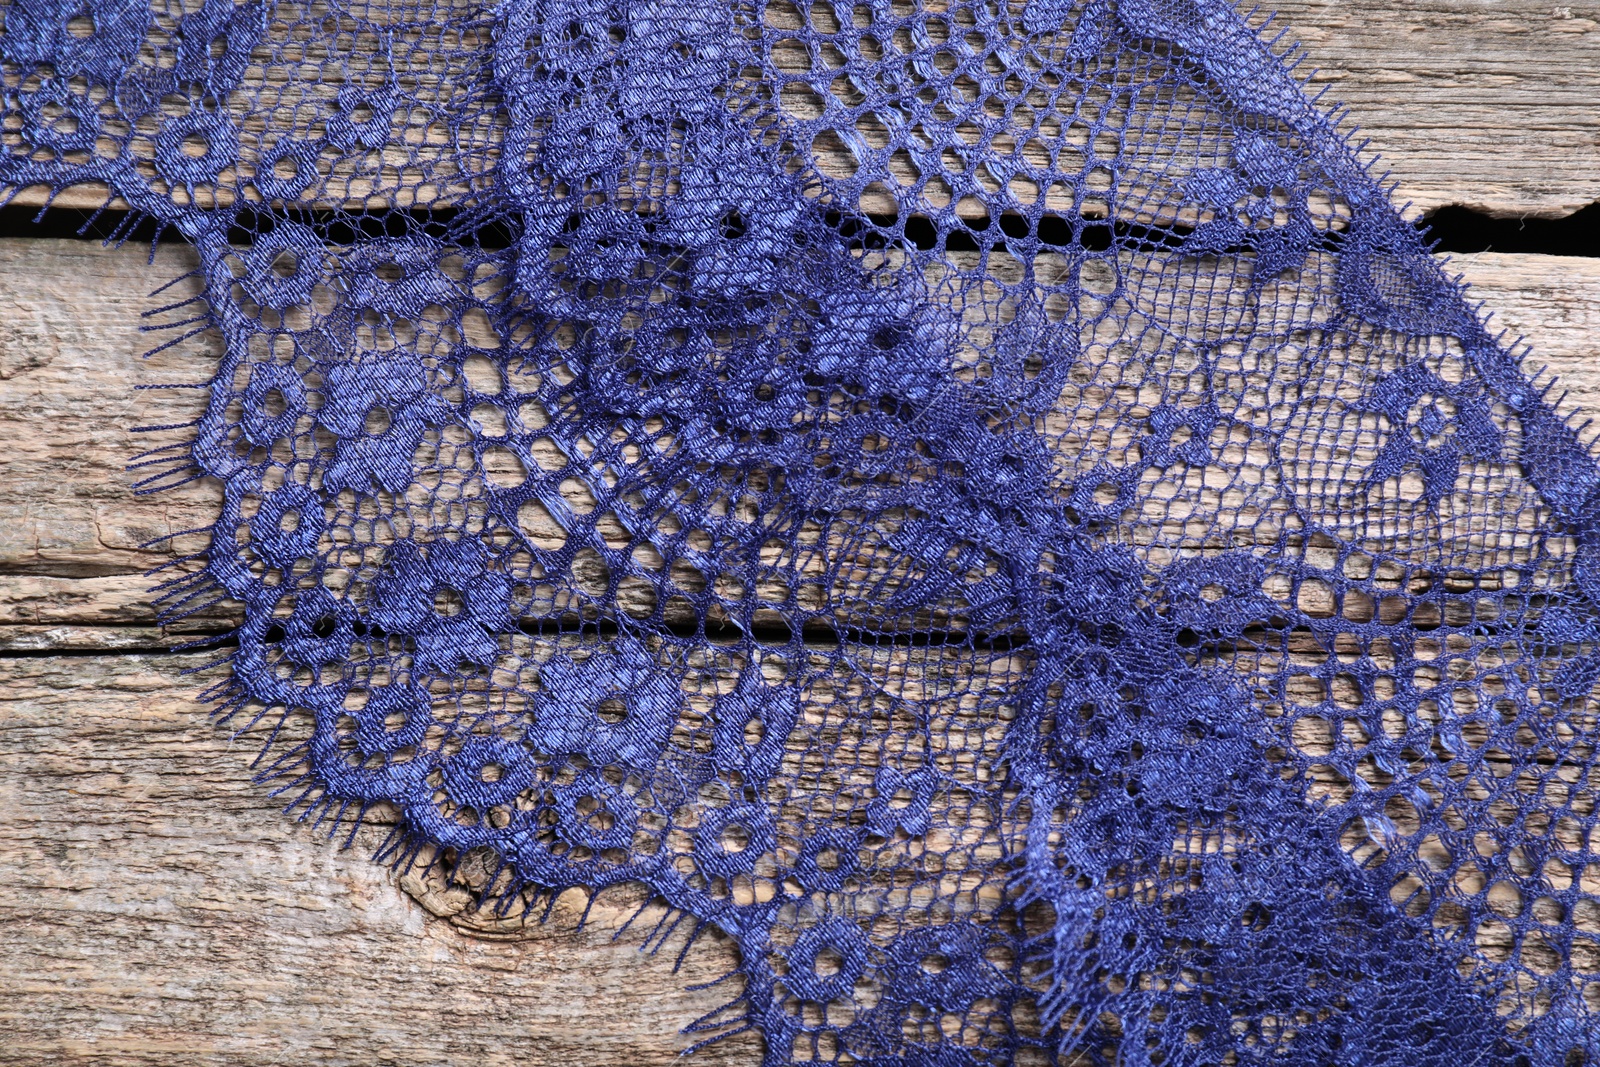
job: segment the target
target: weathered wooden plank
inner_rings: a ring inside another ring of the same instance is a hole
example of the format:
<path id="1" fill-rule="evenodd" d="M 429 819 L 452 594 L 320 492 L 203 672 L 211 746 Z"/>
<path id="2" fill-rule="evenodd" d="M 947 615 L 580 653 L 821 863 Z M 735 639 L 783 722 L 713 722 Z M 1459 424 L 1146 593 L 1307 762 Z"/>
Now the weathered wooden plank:
<path id="1" fill-rule="evenodd" d="M 153 538 L 208 525 L 217 511 L 217 488 L 204 482 L 148 497 L 133 497 L 126 462 L 147 444 L 133 429 L 142 424 L 183 422 L 204 404 L 201 390 L 135 390 L 141 384 L 204 380 L 216 360 L 215 341 L 202 337 L 142 361 L 149 339 L 138 332 L 141 312 L 157 302 L 145 296 L 151 287 L 192 267 L 192 253 L 175 246 L 161 245 L 151 266 L 140 248 L 107 249 L 84 241 L 0 241 L 0 424 L 7 442 L 7 492 L 0 500 L 0 583 L 0 626 L 148 625 L 151 620 L 140 605 L 141 572 L 170 558 L 167 546 L 139 547 Z M 1534 365 L 1547 364 L 1570 392 L 1567 407 L 1600 412 L 1600 368 L 1592 359 L 1592 340 L 1600 326 L 1600 259 L 1482 254 L 1453 261 L 1504 326 L 1529 338 Z M 66 584 L 43 585 L 26 577 L 100 578 L 105 584 L 77 594 Z M 193 551 L 200 538 L 178 539 L 179 549 Z"/>
<path id="2" fill-rule="evenodd" d="M 173 349 L 170 358 L 146 361 L 139 358 L 152 344 L 139 330 L 142 312 L 161 304 L 147 296 L 153 288 L 193 268 L 193 252 L 174 246 L 160 246 L 151 265 L 139 248 L 111 250 L 90 242 L 0 242 L 0 408 L 4 413 L 11 487 L 0 503 L 0 570 L 75 575 L 129 574 L 148 569 L 160 556 L 139 546 L 151 539 L 212 522 L 218 497 L 214 486 L 192 486 L 136 501 L 130 494 L 129 460 L 148 446 L 134 429 L 142 425 L 187 422 L 204 408 L 202 390 L 139 390 L 140 385 L 205 381 L 216 359 L 203 340 Z"/>
<path id="3" fill-rule="evenodd" d="M 1449 258 L 1449 266 L 1472 286 L 1468 296 L 1481 301 L 1492 314 L 1490 324 L 1507 332 L 1506 341 L 1521 337 L 1530 349 L 1523 368 L 1531 375 L 1543 366 L 1560 381 L 1552 397 L 1567 393 L 1567 399 L 1559 406 L 1563 411 L 1600 414 L 1600 360 L 1596 359 L 1600 327 L 1600 259 L 1590 258 L 1485 253 Z"/>
<path id="4" fill-rule="evenodd" d="M 245 767 L 251 750 L 213 733 L 194 704 L 195 681 L 177 677 L 185 657 L 78 656 L 0 660 L 0 800 L 14 816 L 0 834 L 0 929 L 17 932 L 0 949 L 0 1026 L 12 1062 L 26 1063 L 300 1062 L 665 1062 L 681 1044 L 675 1028 L 718 1002 L 683 993 L 665 958 L 643 961 L 605 939 L 627 910 L 620 902 L 587 934 L 569 935 L 560 924 L 530 931 L 524 946 L 464 937 L 408 901 L 408 892 L 442 914 L 461 906 L 462 894 L 406 883 L 283 822 Z M 0 516 L 0 537 L 14 537 L 0 561 L 0 639 L 12 647 L 147 648 L 157 644 L 138 571 L 162 555 L 138 548 L 129 529 L 164 531 L 205 522 L 215 507 L 214 491 L 199 485 L 181 511 L 138 512 L 163 498 L 129 499 L 122 463 L 140 444 L 127 428 L 148 421 L 180 421 L 199 393 L 131 392 L 133 382 L 202 377 L 213 354 L 201 343 L 142 364 L 135 357 L 147 343 L 136 331 L 152 276 L 180 272 L 186 253 L 165 247 L 154 270 L 133 250 L 107 250 L 75 242 L 1 243 L 0 422 L 12 451 L 7 475 L 20 510 Z M 1587 352 L 1600 318 L 1600 263 L 1587 260 L 1485 255 L 1456 262 L 1508 325 L 1529 334 L 1540 354 L 1591 407 L 1600 399 L 1600 378 Z M 689 980 L 715 976 L 731 958 L 726 945 L 703 946 L 691 958 Z M 82 524 L 78 540 L 39 541 L 54 521 L 41 502 Z M 754 1044 L 708 1053 L 711 1062 L 750 1063 Z M 456 911 L 454 925 L 472 929 L 472 917 Z M 13 536 L 29 514 L 34 534 Z"/>
<path id="5" fill-rule="evenodd" d="M 379 842 L 382 828 L 363 830 L 354 855 L 285 822 L 247 767 L 271 724 L 230 741 L 207 723 L 192 695 L 198 680 L 180 673 L 205 662 L 203 655 L 0 659 L 0 799 L 10 813 L 0 843 L 0 1039 L 13 1063 L 101 1062 L 138 1064 L 181 1053 L 185 1062 L 370 1062 L 443 1063 L 481 1054 L 481 1062 L 663 1063 L 685 1044 L 673 1031 L 736 995 L 737 983 L 693 991 L 676 984 L 703 982 L 725 975 L 735 960 L 731 944 L 714 936 L 697 946 L 682 974 L 672 976 L 667 954 L 641 962 L 610 938 L 638 908 L 640 895 L 622 891 L 600 897 L 586 930 L 571 930 L 585 903 L 580 894 L 563 895 L 550 925 L 480 913 L 466 890 L 432 874 L 386 872 L 359 856 Z M 932 713 L 934 750 L 949 746 L 950 771 L 983 777 L 974 748 L 994 745 L 999 718 L 977 714 L 948 690 L 950 677 L 983 677 L 983 670 L 946 650 L 896 650 L 859 657 L 881 686 Z M 788 810 L 806 810 L 808 783 L 831 812 L 835 790 L 871 788 L 875 757 L 889 732 L 920 736 L 929 724 L 918 715 L 883 728 L 801 783 Z M 813 687 L 790 752 L 797 761 L 860 700 L 859 679 L 847 686 Z M 707 1053 L 711 1064 L 752 1062 L 756 1041 L 748 1036 Z M 989 681 L 1015 671 L 1009 655 L 999 654 Z M 287 1051 L 268 1044 L 275 1029 L 293 1029 Z M 524 1035 L 545 1042 L 536 1055 L 515 1046 Z M 361 1000 L 358 1008 L 337 1007 L 342 996 Z"/>
<path id="6" fill-rule="evenodd" d="M 118 598 L 119 610 L 138 612 L 136 590 L 145 580 L 120 580 L 81 597 L 60 584 L 43 586 L 24 575 L 105 578 L 136 575 L 173 558 L 203 549 L 208 534 L 192 532 L 152 545 L 152 541 L 185 531 L 204 531 L 217 514 L 219 487 L 206 481 L 172 491 L 136 498 L 126 463 L 151 442 L 136 427 L 187 423 L 205 409 L 204 389 L 140 389 L 158 383 L 202 382 L 214 372 L 221 339 L 204 334 L 144 360 L 137 357 L 152 342 L 139 332 L 142 310 L 199 293 L 199 279 L 187 276 L 155 301 L 142 296 L 155 284 L 193 269 L 194 253 L 177 245 L 158 246 L 153 264 L 147 264 L 143 248 L 107 249 L 86 241 L 0 241 L 0 311 L 0 352 L 11 375 L 0 381 L 0 424 L 18 428 L 9 468 L 15 493 L 0 503 L 0 579 L 0 625 L 29 627 L 20 647 L 35 647 L 39 628 L 85 622 L 98 625 L 140 624 L 134 615 L 109 616 L 107 594 Z M 626 582 L 618 596 L 620 609 L 640 618 L 651 613 L 657 592 Z M 525 519 L 535 543 L 563 543 L 567 535 L 546 512 Z M 601 561 L 581 556 L 573 568 L 579 583 L 606 587 Z M 221 607 L 190 625 L 219 630 L 236 617 Z M 693 622 L 691 605 L 681 599 L 667 604 L 672 622 Z M 91 615 L 62 614 L 69 602 L 81 604 Z M 813 558 L 805 568 L 820 577 L 824 562 Z M 756 622 L 781 621 L 764 607 Z"/>
<path id="7" fill-rule="evenodd" d="M 260 734 L 228 742 L 193 706 L 194 679 L 179 674 L 201 656 L 97 656 L 0 659 L 0 799 L 9 815 L 0 833 L 0 1035 L 10 1064 L 325 1063 L 667 1063 L 684 1043 L 673 1031 L 735 992 L 684 988 L 724 973 L 734 960 L 731 944 L 710 935 L 689 954 L 683 973 L 673 976 L 668 961 L 681 945 L 669 942 L 662 955 L 640 958 L 610 937 L 634 911 L 637 896 L 603 896 L 584 931 L 571 929 L 584 904 L 579 893 L 563 896 L 549 925 L 511 923 L 475 912 L 468 893 L 436 876 L 398 875 L 364 861 L 383 829 L 363 830 L 353 855 L 281 817 L 247 768 Z M 757 1040 L 748 1035 L 705 1053 L 709 1064 L 754 1062 Z M 1295 733 L 1296 743 L 1312 757 L 1325 751 L 1316 738 Z"/>
<path id="8" fill-rule="evenodd" d="M 1346 104 L 1362 138 L 1399 185 L 1397 198 L 1420 212 L 1446 205 L 1460 205 L 1504 216 L 1568 214 L 1600 198 L 1600 116 L 1592 104 L 1600 93 L 1600 2 L 1553 4 L 1524 0 L 1418 0 L 1399 5 L 1389 0 L 1282 0 L 1262 7 L 1279 12 L 1278 22 L 1308 53 L 1302 70 L 1317 70 L 1312 87 L 1329 86 L 1327 100 Z"/>
<path id="9" fill-rule="evenodd" d="M 196 656 L 11 658 L 0 664 L 0 875 L 0 1041 L 9 1066 L 335 1063 L 668 1065 L 687 1043 L 679 1028 L 732 996 L 727 986 L 694 992 L 685 987 L 722 976 L 737 959 L 729 943 L 704 935 L 678 974 L 671 974 L 681 935 L 655 956 L 635 952 L 640 936 L 611 939 L 637 902 L 623 893 L 601 899 L 583 932 L 574 929 L 584 903 L 576 892 L 562 898 L 550 923 L 497 934 L 475 933 L 464 892 L 401 886 L 399 876 L 362 858 L 382 840 L 383 827 L 364 829 L 350 853 L 282 817 L 247 767 L 256 746 L 214 730 L 193 705 L 194 680 L 178 675 Z M 747 1034 L 701 1053 L 706 1064 L 746 1064 L 758 1058 L 759 1042 Z"/>
<path id="10" fill-rule="evenodd" d="M 1566 214 L 1600 198 L 1600 117 L 1592 103 L 1600 94 L 1600 1 L 1553 5 L 1527 0 L 1430 0 L 1399 6 L 1384 0 L 1286 0 L 1276 5 L 1280 25 L 1306 48 L 1313 88 L 1330 87 L 1330 99 L 1344 102 L 1399 186 L 1398 196 L 1419 212 L 1454 203 L 1505 216 Z M 436 176 L 428 168 L 451 152 L 421 124 L 407 138 L 421 145 L 413 152 L 390 152 L 380 166 L 364 159 L 335 161 L 330 203 L 351 206 L 444 206 L 470 195 L 475 181 L 445 165 Z M 469 79 L 462 59 L 450 59 L 443 79 L 426 53 L 399 50 L 394 57 L 400 75 L 415 63 L 419 82 L 447 99 L 451 80 Z M 76 207 L 100 206 L 106 190 L 87 186 L 67 191 L 56 203 Z M 853 170 L 840 149 L 822 161 L 823 171 Z M 331 88 L 296 86 L 312 102 L 331 100 Z M 321 64 L 327 47 L 306 47 L 303 62 Z M 486 127 L 478 135 L 485 151 L 491 150 L 499 133 Z M 43 203 L 46 189 L 25 190 L 20 203 Z M 765 21 L 781 27 L 787 17 L 778 2 Z M 411 182 L 394 183 L 394 175 L 414 172 Z M 866 207 L 882 211 L 888 204 L 873 202 Z M 925 0 L 927 10 L 945 5 Z"/>

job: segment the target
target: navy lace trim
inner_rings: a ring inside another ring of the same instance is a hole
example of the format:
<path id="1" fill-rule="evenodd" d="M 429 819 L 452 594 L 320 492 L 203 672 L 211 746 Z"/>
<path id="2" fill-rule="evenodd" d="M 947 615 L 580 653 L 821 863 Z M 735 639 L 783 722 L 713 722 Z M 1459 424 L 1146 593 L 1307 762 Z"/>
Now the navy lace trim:
<path id="1" fill-rule="evenodd" d="M 160 587 L 169 621 L 227 597 L 245 605 L 227 680 L 210 692 L 226 723 L 279 723 L 271 767 L 299 815 L 349 825 L 379 801 L 404 813 L 386 856 L 398 863 L 490 857 L 495 906 L 526 908 L 554 890 L 633 883 L 739 944 L 730 1005 L 690 1028 L 706 1040 L 757 1027 L 767 1060 L 948 1067 L 1009 1063 L 1563 1065 L 1600 1054 L 1593 753 L 1600 642 L 1597 466 L 1268 44 L 1221 0 L 1029 0 L 1025 3 L 509 0 L 500 5 L 11 0 L 0 36 L 5 188 L 98 184 L 198 249 L 205 292 L 190 325 L 224 339 L 207 411 L 182 441 L 141 457 L 146 492 L 206 476 L 225 490 L 202 569 Z"/>

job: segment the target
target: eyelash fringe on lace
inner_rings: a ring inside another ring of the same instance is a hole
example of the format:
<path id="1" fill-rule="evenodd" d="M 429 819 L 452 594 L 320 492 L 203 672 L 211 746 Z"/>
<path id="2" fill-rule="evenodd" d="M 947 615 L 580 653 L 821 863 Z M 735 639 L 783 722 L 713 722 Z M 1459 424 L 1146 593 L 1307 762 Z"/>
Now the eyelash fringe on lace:
<path id="1" fill-rule="evenodd" d="M 921 1 L 506 0 L 505 4 L 11 0 L 0 35 L 5 189 L 94 184 L 195 247 L 200 295 L 151 314 L 222 341 L 204 415 L 135 463 L 145 493 L 207 477 L 223 488 L 210 545 L 157 588 L 169 624 L 227 599 L 244 605 L 226 679 L 207 692 L 224 724 L 267 730 L 268 767 L 299 817 L 353 829 L 379 803 L 401 812 L 388 861 L 475 865 L 486 906 L 513 913 L 568 889 L 642 883 L 676 922 L 723 931 L 740 949 L 736 999 L 688 1029 L 706 1042 L 755 1027 L 770 1065 L 1305 1064 L 1564 1067 L 1600 1056 L 1600 866 L 1593 858 L 1600 477 L 1581 441 L 1422 243 L 1274 45 L 1220 0 Z"/>

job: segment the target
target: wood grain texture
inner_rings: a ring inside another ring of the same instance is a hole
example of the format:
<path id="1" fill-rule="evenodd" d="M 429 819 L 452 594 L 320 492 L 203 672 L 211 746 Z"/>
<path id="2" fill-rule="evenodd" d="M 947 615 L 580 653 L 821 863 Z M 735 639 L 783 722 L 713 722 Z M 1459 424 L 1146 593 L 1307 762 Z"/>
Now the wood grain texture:
<path id="1" fill-rule="evenodd" d="M 1600 290 L 1600 259 L 1588 258 L 1484 253 L 1451 258 L 1448 265 L 1470 284 L 1469 297 L 1481 301 L 1491 314 L 1490 325 L 1506 331 L 1506 340 L 1522 337 L 1530 349 L 1523 368 L 1531 375 L 1543 367 L 1560 382 L 1551 397 L 1568 394 L 1559 407 L 1562 411 L 1600 416 Z"/>
<path id="2" fill-rule="evenodd" d="M 1555 4 L 1542 0 L 1423 0 L 1399 5 L 1391 0 L 1284 0 L 1264 6 L 1279 13 L 1274 27 L 1288 30 L 1282 46 L 1299 40 L 1308 55 L 1301 70 L 1313 72 L 1312 89 L 1328 89 L 1326 101 L 1347 104 L 1370 153 L 1382 156 L 1376 172 L 1388 171 L 1414 213 L 1459 204 L 1501 216 L 1564 216 L 1600 198 L 1600 0 Z M 55 202 L 68 207 L 98 207 L 106 198 L 103 186 L 70 189 Z M 351 178 L 338 202 L 364 208 L 376 187 L 368 177 Z M 435 207 L 467 194 L 471 184 L 443 181 Z M 23 190 L 19 204 L 43 204 L 48 189 Z M 396 56 L 401 74 L 411 52 Z M 423 69 L 424 81 L 438 76 Z"/>
<path id="3" fill-rule="evenodd" d="M 153 264 L 140 247 L 106 248 L 86 241 L 0 241 L 0 424 L 7 442 L 7 494 L 0 498 L 0 648 L 92 647 L 99 638 L 118 647 L 159 647 L 172 641 L 154 631 L 144 571 L 204 545 L 203 533 L 148 547 L 153 539 L 207 526 L 218 511 L 219 488 L 208 481 L 149 496 L 135 496 L 127 461 L 150 443 L 137 426 L 186 422 L 203 409 L 203 390 L 139 390 L 141 385 L 205 381 L 218 358 L 217 339 L 205 335 L 144 360 L 141 355 L 154 342 L 139 331 L 142 312 L 158 303 L 146 295 L 155 285 L 193 269 L 193 253 L 180 246 L 160 245 Z M 1580 258 L 1482 254 L 1453 261 L 1511 335 L 1525 335 L 1533 350 L 1529 369 L 1546 364 L 1568 392 L 1565 409 L 1600 412 L 1600 366 L 1593 361 L 1593 340 L 1600 328 L 1600 261 Z M 177 636 L 226 629 L 235 618 L 227 609 L 188 621 Z"/>
<path id="4" fill-rule="evenodd" d="M 686 1044 L 679 1028 L 730 998 L 729 986 L 689 991 L 726 973 L 736 959 L 730 944 L 703 934 L 678 975 L 671 972 L 682 934 L 653 956 L 639 953 L 640 933 L 612 939 L 638 903 L 624 894 L 602 896 L 581 933 L 575 929 L 584 901 L 575 891 L 560 898 L 549 923 L 487 933 L 472 914 L 467 893 L 413 879 L 405 893 L 396 874 L 365 859 L 386 833 L 382 826 L 365 828 L 349 852 L 283 817 L 248 767 L 257 746 L 214 730 L 192 702 L 195 680 L 180 675 L 205 657 L 161 656 L 11 658 L 0 667 L 0 911 L 0 1059 L 10 1067 L 69 1064 L 184 1065 L 618 1065 L 668 1064 Z M 755 1062 L 758 1047 L 747 1033 L 713 1047 L 696 1060 L 709 1066 Z"/>
<path id="5" fill-rule="evenodd" d="M 22 240 L 0 243 L 0 406 L 7 431 L 7 471 L 12 487 L 0 501 L 0 568 L 9 573 L 30 572 L 80 576 L 131 573 L 144 570 L 162 558 L 139 545 L 174 531 L 209 524 L 217 498 L 212 487 L 193 487 L 130 502 L 128 460 L 149 446 L 134 430 L 141 425 L 186 422 L 203 410 L 202 390 L 137 390 L 143 385 L 206 381 L 215 365 L 216 350 L 199 339 L 150 361 L 139 357 L 154 344 L 140 329 L 142 312 L 161 305 L 147 296 L 155 287 L 193 269 L 197 261 L 189 249 L 162 244 L 151 264 L 142 248 L 108 249 L 92 242 L 60 241 L 48 245 Z"/>
<path id="6" fill-rule="evenodd" d="M 204 407 L 202 390 L 137 390 L 141 384 L 205 381 L 217 360 L 216 340 L 204 336 L 145 360 L 139 357 L 153 342 L 139 330 L 142 312 L 158 303 L 145 295 L 156 285 L 193 268 L 192 252 L 176 246 L 160 245 L 155 263 L 147 266 L 142 248 L 104 248 L 88 241 L 0 241 L 0 398 L 0 423 L 7 442 L 7 493 L 0 497 L 0 582 L 0 625 L 128 625 L 152 622 L 140 606 L 141 572 L 170 558 L 170 551 L 193 551 L 205 542 L 197 535 L 154 548 L 140 547 L 154 538 L 207 525 L 217 512 L 218 487 L 205 482 L 141 498 L 132 494 L 128 459 L 150 443 L 135 427 L 187 421 Z M 1600 318 L 1600 259 L 1484 254 L 1451 261 L 1495 315 L 1494 322 L 1531 343 L 1530 368 L 1546 364 L 1569 392 L 1567 408 L 1600 412 L 1600 366 L 1592 359 Z M 101 578 L 92 594 L 71 592 L 79 586 L 23 578 Z"/>
<path id="7" fill-rule="evenodd" d="M 404 878 L 366 861 L 383 829 L 367 829 L 349 853 L 281 817 L 247 766 L 255 747 L 215 732 L 192 697 L 202 683 L 179 673 L 201 658 L 147 653 L 181 638 L 155 630 L 141 571 L 166 557 L 141 542 L 210 521 L 218 490 L 203 482 L 171 494 L 133 498 L 125 460 L 143 445 L 132 426 L 189 419 L 204 400 L 200 390 L 134 391 L 133 385 L 203 380 L 217 355 L 206 337 L 142 361 L 141 312 L 156 304 L 145 293 L 194 265 L 189 251 L 162 245 L 151 267 L 142 249 L 107 249 L 84 242 L 0 241 L 0 421 L 9 491 L 0 502 L 0 654 L 0 742 L 0 903 L 0 1042 L 7 1064 L 669 1063 L 684 1043 L 677 1029 L 726 998 L 684 986 L 721 975 L 733 958 L 727 944 L 706 940 L 690 955 L 685 975 L 669 974 L 676 945 L 651 958 L 609 940 L 630 902 L 601 903 L 594 927 L 574 933 L 578 902 L 566 898 L 549 926 L 505 932 L 473 914 L 464 891 Z M 1600 368 L 1591 355 L 1600 324 L 1600 260 L 1482 254 L 1454 262 L 1507 328 L 1526 337 L 1571 393 L 1568 402 L 1600 412 Z M 705 1052 L 704 1063 L 754 1063 L 757 1044 L 750 1038 Z M 226 614 L 194 621 L 199 633 L 226 628 Z"/>
<path id="8" fill-rule="evenodd" d="M 1414 213 L 1456 204 L 1504 216 L 1561 216 L 1600 199 L 1600 4 L 1589 0 L 1557 4 L 1534 0 L 1414 0 L 1280 0 L 1262 7 L 1277 11 L 1290 40 L 1299 40 L 1308 54 L 1301 70 L 1318 70 L 1311 85 L 1329 87 L 1326 100 L 1345 103 L 1371 152 L 1383 157 L 1375 171 L 1391 170 L 1399 201 L 1412 201 Z"/>

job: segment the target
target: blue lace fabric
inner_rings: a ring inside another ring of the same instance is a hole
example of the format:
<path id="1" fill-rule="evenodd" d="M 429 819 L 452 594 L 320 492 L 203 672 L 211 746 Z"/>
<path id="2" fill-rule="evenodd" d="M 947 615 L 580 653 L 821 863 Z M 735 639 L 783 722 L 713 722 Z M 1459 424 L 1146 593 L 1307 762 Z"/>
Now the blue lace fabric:
<path id="1" fill-rule="evenodd" d="M 640 883 L 678 914 L 737 942 L 728 1006 L 689 1027 L 703 1041 L 757 1028 L 768 1065 L 815 1061 L 889 1067 L 1031 1064 L 1565 1067 L 1600 1056 L 1600 867 L 1593 853 L 1595 689 L 1600 670 L 1600 470 L 1273 47 L 1222 0 L 816 0 L 506 0 L 497 7 L 413 1 L 9 0 L 0 37 L 5 189 L 96 183 L 197 248 L 204 296 L 192 322 L 223 339 L 206 411 L 178 442 L 142 458 L 148 491 L 205 476 L 223 489 L 203 568 L 161 587 L 170 620 L 225 597 L 244 605 L 227 679 L 211 692 L 223 721 L 310 723 L 270 763 L 300 814 L 350 823 L 381 802 L 402 813 L 390 860 L 491 858 L 490 906 L 529 908 L 558 890 Z"/>

